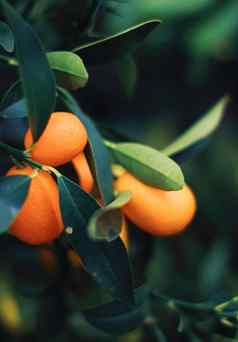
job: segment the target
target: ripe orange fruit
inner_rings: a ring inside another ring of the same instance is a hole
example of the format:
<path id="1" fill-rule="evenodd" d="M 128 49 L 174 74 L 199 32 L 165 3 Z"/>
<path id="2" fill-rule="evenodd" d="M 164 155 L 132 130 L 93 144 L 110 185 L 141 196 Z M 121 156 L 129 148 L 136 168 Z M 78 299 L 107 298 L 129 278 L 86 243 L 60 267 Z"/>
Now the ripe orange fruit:
<path id="1" fill-rule="evenodd" d="M 34 170 L 30 167 L 19 168 L 13 167 L 7 172 L 6 176 L 25 175 L 33 176 L 30 185 L 27 196 L 23 205 L 12 224 L 11 224 L 9 232 L 20 240 L 29 244 L 37 245 L 39 244 L 51 242 L 59 236 L 63 230 L 64 225 L 62 219 L 59 204 L 59 192 L 56 183 L 53 178 L 49 173 L 42 171 L 36 171 L 36 175 L 33 175 Z"/>
<path id="2" fill-rule="evenodd" d="M 91 192 L 93 188 L 94 182 L 94 180 L 90 169 L 86 158 L 84 153 L 82 152 L 76 156 L 72 161 L 73 166 L 77 174 L 79 181 L 79 183 L 83 190 L 84 190 L 87 192 Z"/>
<path id="3" fill-rule="evenodd" d="M 166 191 L 146 185 L 132 175 L 125 171 L 114 183 L 115 189 L 120 192 L 125 191 L 130 191 L 132 195 L 130 200 L 122 209 L 123 213 L 135 224 L 147 233 L 158 236 L 164 236 L 173 235 L 183 231 L 193 218 L 196 210 L 196 200 L 194 195 L 190 188 L 186 185 L 180 191 Z"/>
<path id="4" fill-rule="evenodd" d="M 83 264 L 82 263 L 80 256 L 72 249 L 71 248 L 68 252 L 68 258 L 72 266 L 76 268 L 78 267 L 82 267 Z M 129 245 L 129 241 L 128 230 L 126 222 L 126 220 L 124 219 L 121 231 L 120 236 L 124 244 L 128 251 Z"/>
<path id="5" fill-rule="evenodd" d="M 43 164 L 53 166 L 58 166 L 66 163 L 70 161 L 82 151 L 86 145 L 87 141 L 87 132 L 84 126 L 76 115 L 66 112 L 53 112 L 51 115 L 47 125 L 44 131 L 37 142 L 32 147 L 33 141 L 32 133 L 30 129 L 27 130 L 24 141 L 25 148 L 30 150 L 31 158 L 36 161 Z"/>

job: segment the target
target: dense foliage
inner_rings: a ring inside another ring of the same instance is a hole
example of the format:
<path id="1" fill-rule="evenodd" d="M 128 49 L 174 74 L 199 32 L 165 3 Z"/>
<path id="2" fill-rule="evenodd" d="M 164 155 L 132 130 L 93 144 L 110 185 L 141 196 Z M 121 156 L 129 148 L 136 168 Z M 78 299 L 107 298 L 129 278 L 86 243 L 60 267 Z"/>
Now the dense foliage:
<path id="1" fill-rule="evenodd" d="M 237 13 L 238 7 L 237 1 L 192 0 L 188 1 L 144 0 L 83 0 L 77 1 L 57 0 L 16 0 L 9 2 L 0 0 L 0 44 L 1 92 L 0 115 L 0 254 L 0 337 L 2 341 L 29 341 L 34 339 L 64 341 L 108 341 L 116 334 L 118 341 L 224 341 L 237 336 L 237 298 L 238 284 L 236 258 L 236 205 L 237 201 L 236 124 L 237 46 L 235 38 L 238 31 Z M 87 129 L 88 135 L 87 155 L 97 183 L 96 191 L 103 199 L 103 208 L 74 182 L 71 168 L 67 165 L 54 171 L 60 194 L 60 204 L 66 231 L 50 246 L 31 246 L 18 241 L 7 233 L 9 226 L 21 208 L 29 188 L 30 178 L 26 176 L 3 177 L 13 163 L 26 163 L 39 169 L 41 165 L 31 160 L 23 150 L 23 137 L 29 125 L 36 142 L 46 126 L 50 115 L 54 110 L 65 110 L 75 113 Z M 146 184 L 168 190 L 179 190 L 184 186 L 184 180 L 193 186 L 198 200 L 198 213 L 187 231 L 178 237 L 156 238 L 144 233 L 129 223 L 130 246 L 129 256 L 119 236 L 122 219 L 120 209 L 130 200 L 130 194 L 125 193 L 115 196 L 112 185 L 116 170 L 111 168 L 112 161 L 121 165 Z M 67 257 L 67 250 L 72 247 L 80 255 L 85 268 L 74 266 Z M 47 260 L 42 259 L 42 249 L 46 249 Z"/>

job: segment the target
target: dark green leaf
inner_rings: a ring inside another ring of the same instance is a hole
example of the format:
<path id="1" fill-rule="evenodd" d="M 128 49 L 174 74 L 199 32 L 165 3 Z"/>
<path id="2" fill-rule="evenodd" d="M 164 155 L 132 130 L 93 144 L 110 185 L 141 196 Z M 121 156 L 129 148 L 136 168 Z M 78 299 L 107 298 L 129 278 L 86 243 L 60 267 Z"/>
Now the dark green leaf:
<path id="1" fill-rule="evenodd" d="M 4 22 L 0 21 L 0 44 L 6 51 L 10 53 L 14 51 L 14 37 L 12 32 L 8 25 Z"/>
<path id="2" fill-rule="evenodd" d="M 168 341 L 163 331 L 159 328 L 157 323 L 152 322 L 148 322 L 148 324 L 145 324 L 145 333 L 148 339 L 149 339 L 156 342 L 168 342 Z M 155 320 L 153 317 L 152 320 Z M 191 340 L 190 342 L 192 342 Z"/>
<path id="3" fill-rule="evenodd" d="M 231 257 L 229 246 L 230 242 L 224 239 L 219 239 L 212 244 L 204 257 L 200 262 L 199 269 L 199 289 L 205 293 L 211 294 L 216 292 L 219 288 L 219 285 L 226 276 L 226 271 L 228 267 Z"/>
<path id="4" fill-rule="evenodd" d="M 160 14 L 161 18 L 172 18 L 176 17 L 177 18 L 180 16 L 191 15 L 199 11 L 203 10 L 210 5 L 212 5 L 216 2 L 213 0 L 185 0 L 182 2 L 179 0 L 172 0 L 168 1 L 166 0 L 162 0 L 158 1 L 154 0 L 152 2 L 156 8 L 156 9 Z"/>
<path id="5" fill-rule="evenodd" d="M 129 192 L 121 192 L 115 200 L 105 207 L 98 209 L 92 216 L 87 227 L 89 236 L 91 238 L 94 240 L 105 240 L 110 242 L 118 237 L 120 233 L 123 222 L 123 215 L 120 209 L 129 201 L 131 196 Z"/>
<path id="6" fill-rule="evenodd" d="M 45 54 L 38 38 L 32 29 L 7 1 L 1 0 L 1 6 L 14 35 L 16 48 L 16 54 L 19 65 L 20 74 L 23 86 L 25 96 L 28 108 L 29 123 L 33 133 L 34 140 L 38 139 L 47 124 L 50 114 L 54 111 L 56 94 L 55 78 L 53 72 L 50 68 Z"/>
<path id="7" fill-rule="evenodd" d="M 77 90 L 75 89 L 81 88 L 85 86 L 88 80 L 88 74 L 83 62 L 81 58 L 77 55 L 72 52 L 66 51 L 54 51 L 56 52 L 51 52 L 47 54 L 48 61 L 51 67 L 56 73 L 57 79 L 57 83 L 62 86 L 68 89 Z"/>
<path id="8" fill-rule="evenodd" d="M 95 308 L 83 311 L 84 316 L 88 322 L 97 328 L 107 333 L 118 335 L 124 334 L 130 331 L 135 329 L 141 325 L 145 318 L 146 313 L 147 293 L 144 287 L 134 289 L 135 304 L 132 308 L 125 302 L 119 302 L 117 301 L 101 305 Z"/>
<path id="9" fill-rule="evenodd" d="M 17 81 L 12 84 L 3 96 L 1 100 L 0 107 L 1 112 L 3 112 L 4 109 L 12 105 L 13 103 L 18 101 L 23 97 L 21 83 L 20 81 Z"/>
<path id="10" fill-rule="evenodd" d="M 1 215 L 0 226 L 0 233 L 6 232 L 8 228 L 15 218 L 17 214 L 21 208 L 27 195 L 29 186 L 30 184 L 31 178 L 27 176 L 11 176 L 7 177 L 0 177 L 0 211 Z"/>
<path id="11" fill-rule="evenodd" d="M 23 149 L 24 147 L 24 138 L 26 131 L 28 127 L 27 112 L 27 107 L 26 102 L 24 98 L 22 98 L 22 93 L 19 87 L 21 83 L 17 82 L 10 88 L 4 97 L 1 103 L 0 120 L 0 140 L 8 144 L 18 148 Z"/>
<path id="12" fill-rule="evenodd" d="M 73 52 L 80 55 L 83 59 L 86 65 L 89 64 L 105 64 L 126 55 L 135 49 L 139 43 L 141 43 L 149 33 L 157 27 L 160 22 L 157 20 L 151 20 L 129 28 L 119 33 L 95 40 L 95 38 L 89 42 L 85 44 L 74 49 Z"/>
<path id="13" fill-rule="evenodd" d="M 0 113 L 0 117 L 6 119 L 10 119 L 23 118 L 27 117 L 27 108 L 25 99 L 24 98 L 22 99 L 17 101 L 6 108 Z"/>
<path id="14" fill-rule="evenodd" d="M 132 282 L 128 256 L 124 244 L 119 238 L 110 242 L 97 242 L 93 241 L 88 237 L 87 230 L 87 225 L 90 218 L 99 207 L 96 201 L 89 195 L 85 192 L 75 183 L 63 176 L 58 176 L 58 182 L 60 194 L 60 204 L 64 222 L 66 229 L 66 233 L 63 237 L 66 243 L 70 244 L 80 256 L 84 266 L 87 271 L 97 282 L 101 287 L 110 291 L 114 298 L 117 298 L 118 300 L 127 298 L 132 302 Z"/>
<path id="15" fill-rule="evenodd" d="M 95 22 L 94 31 L 106 34 L 118 33 L 127 28 L 148 20 L 161 18 L 161 19 L 189 15 L 203 9 L 214 2 L 214 0 L 185 0 L 181 2 L 180 0 L 141 0 L 123 0 L 125 1 L 117 0 L 112 1 L 110 0 L 104 0 L 98 12 Z"/>
<path id="16" fill-rule="evenodd" d="M 197 144 L 202 142 L 214 132 L 219 125 L 222 119 L 225 112 L 225 108 L 228 101 L 229 100 L 225 97 L 219 101 L 210 109 L 206 115 L 205 115 L 191 127 L 183 134 L 179 137 L 172 143 L 163 150 L 166 155 L 175 157 L 182 152 L 189 148 L 193 147 Z"/>
<path id="17" fill-rule="evenodd" d="M 103 0 L 101 7 L 98 11 L 97 17 L 95 23 L 94 31 L 97 32 L 108 35 L 112 35 L 139 24 L 151 20 L 157 20 L 161 17 L 160 13 L 159 6 L 160 1 L 154 0 L 146 1 L 148 0 L 123 0 L 125 1 L 117 0 L 112 1 L 108 0 Z"/>
<path id="18" fill-rule="evenodd" d="M 63 289 L 63 288 L 58 284 L 52 288 L 50 295 L 46 296 L 42 296 L 37 314 L 37 321 L 36 330 L 40 331 L 41 339 L 43 340 L 56 339 L 67 328 L 66 324 L 67 320 L 67 311 Z"/>
<path id="19" fill-rule="evenodd" d="M 10 157 L 7 153 L 3 153 L 3 151 L 1 151 L 0 160 L 0 176 L 4 176 L 8 170 L 9 170 L 12 165 L 12 161 Z M 1 129 L 0 130 L 0 134 L 2 134 Z"/>
<path id="20" fill-rule="evenodd" d="M 134 59 L 132 55 L 128 55 L 118 61 L 117 68 L 117 72 L 124 91 L 127 97 L 130 98 L 134 95 L 135 90 L 137 82 L 137 66 Z"/>
<path id="21" fill-rule="evenodd" d="M 182 172 L 180 168 L 173 160 L 169 158 L 164 154 L 150 147 L 141 144 L 133 143 L 113 143 L 106 141 L 106 145 L 111 151 L 115 160 L 138 178 L 148 185 L 155 186 L 165 190 L 178 190 L 182 188 L 184 184 L 184 178 Z"/>
<path id="22" fill-rule="evenodd" d="M 7 264 L 11 269 L 13 279 L 11 279 L 11 283 L 17 284 L 17 292 L 27 298 L 31 297 L 35 297 L 39 298 L 41 296 L 45 297 L 46 292 L 51 288 L 53 284 L 57 279 L 58 275 L 57 271 L 49 273 L 45 266 L 42 262 L 42 247 L 30 245 L 26 244 L 15 238 L 9 234 L 5 234 L 4 236 L 1 236 L 2 241 L 0 258 L 7 260 Z"/>
<path id="23" fill-rule="evenodd" d="M 14 147 L 21 148 L 19 149 L 24 149 L 24 137 L 28 127 L 27 117 L 6 118 L 2 118 L 0 115 L 0 140 L 5 143 Z M 10 114 L 14 115 L 14 111 Z M 17 110 L 16 115 L 19 113 Z"/>
<path id="24" fill-rule="evenodd" d="M 236 44 L 235 42 L 238 29 L 238 23 L 236 15 L 238 11 L 238 2 L 235 0 L 224 3 L 222 7 L 218 8 L 212 15 L 206 16 L 197 24 L 193 25 L 191 30 L 188 31 L 187 36 L 187 43 L 188 47 L 193 55 L 203 56 L 206 57 L 217 56 L 224 53 L 224 42 L 226 42 L 226 55 L 229 50 L 230 46 L 235 48 Z"/>
<path id="25" fill-rule="evenodd" d="M 58 88 L 59 94 L 62 100 L 70 111 L 74 113 L 78 116 L 85 126 L 87 130 L 89 142 L 88 148 L 92 159 L 91 165 L 100 193 L 102 200 L 103 198 L 104 203 L 108 204 L 112 202 L 114 198 L 112 187 L 112 177 L 111 166 L 108 152 L 104 145 L 102 138 L 96 127 L 90 118 L 84 114 L 72 96 L 67 91 L 62 88 Z"/>

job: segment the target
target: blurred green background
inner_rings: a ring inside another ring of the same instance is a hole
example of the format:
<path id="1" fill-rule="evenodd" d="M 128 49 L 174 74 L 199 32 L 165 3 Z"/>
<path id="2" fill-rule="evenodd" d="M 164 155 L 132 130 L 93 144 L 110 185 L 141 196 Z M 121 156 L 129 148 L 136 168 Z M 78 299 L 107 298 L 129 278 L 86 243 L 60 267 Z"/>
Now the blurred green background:
<path id="1" fill-rule="evenodd" d="M 185 233 L 173 238 L 160 239 L 151 237 L 130 226 L 131 256 L 135 269 L 135 276 L 138 284 L 145 280 L 159 291 L 173 297 L 196 302 L 210 299 L 218 302 L 238 294 L 237 233 L 238 173 L 238 148 L 237 131 L 238 99 L 237 95 L 238 75 L 238 0 L 157 0 L 157 13 L 162 22 L 132 54 L 105 65 L 87 66 L 90 78 L 87 87 L 74 93 L 82 107 L 97 123 L 103 134 L 122 140 L 130 139 L 143 142 L 160 149 L 164 147 L 187 128 L 225 94 L 231 95 L 231 101 L 223 123 L 199 154 L 181 163 L 187 182 L 197 195 L 198 207 L 196 218 Z M 67 284 L 66 288 L 54 287 L 54 295 L 49 291 L 43 297 L 42 292 L 51 283 L 57 283 L 58 271 L 49 272 L 43 267 L 39 257 L 39 250 L 27 247 L 4 235 L 0 240 L 0 311 L 4 306 L 1 301 L 9 292 L 10 310 L 19 310 L 19 321 L 15 322 L 17 328 L 8 324 L 0 312 L 0 337 L 1 341 L 110 341 L 113 337 L 104 335 L 84 322 L 75 303 L 75 298 L 85 293 L 90 282 L 84 274 L 78 271 L 71 278 L 72 284 Z M 48 50 L 61 50 L 75 48 L 83 38 L 80 33 L 87 27 L 89 13 L 94 1 L 59 0 L 21 1 L 11 1 L 33 25 Z M 229 341 L 230 339 L 215 335 L 196 340 L 185 334 L 177 333 L 176 328 L 178 323 L 174 317 L 168 317 L 157 307 L 158 319 L 169 341 Z M 16 78 L 16 69 L 1 62 L 0 67 L 1 71 L 0 90 L 2 95 Z M 144 329 L 140 328 L 127 335 L 114 339 L 122 342 L 159 341 Z M 61 294 L 69 288 L 71 292 L 66 297 Z M 97 14 L 100 20 L 100 8 Z"/>

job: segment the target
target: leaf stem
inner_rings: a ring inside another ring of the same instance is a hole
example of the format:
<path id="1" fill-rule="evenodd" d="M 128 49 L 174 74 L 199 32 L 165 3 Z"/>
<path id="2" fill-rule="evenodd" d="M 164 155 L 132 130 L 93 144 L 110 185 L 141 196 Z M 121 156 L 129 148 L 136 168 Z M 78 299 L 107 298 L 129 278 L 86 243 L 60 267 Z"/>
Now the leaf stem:
<path id="1" fill-rule="evenodd" d="M 165 304 L 170 309 L 174 311 L 177 311 L 178 308 L 185 309 L 190 309 L 196 311 L 203 311 L 212 312 L 214 311 L 214 307 L 211 304 L 207 303 L 196 303 L 188 302 L 171 298 L 167 297 L 168 296 L 163 295 L 153 292 L 152 295 L 153 296 L 155 297 Z"/>
<path id="2" fill-rule="evenodd" d="M 10 65 L 17 66 L 18 64 L 18 63 L 16 59 L 12 57 L 10 57 L 3 55 L 0 54 L 0 60 L 2 60 L 8 64 Z"/>
<path id="3" fill-rule="evenodd" d="M 19 161 L 24 162 L 30 165 L 35 168 L 42 170 L 47 168 L 41 164 L 36 162 L 36 161 L 31 160 L 27 153 L 23 151 L 13 147 L 0 141 L 0 149 L 1 149 L 6 152 L 10 155 L 15 159 Z"/>
<path id="4" fill-rule="evenodd" d="M 14 157 L 19 160 L 23 160 L 25 159 L 24 152 L 11 146 L 0 141 L 0 149 L 4 150 L 6 152 Z"/>
<path id="5" fill-rule="evenodd" d="M 231 299 L 225 302 L 220 304 L 215 307 L 215 310 L 218 312 L 224 311 L 224 309 L 228 308 L 228 307 L 238 303 L 238 296 L 236 296 Z"/>
<path id="6" fill-rule="evenodd" d="M 104 139 L 103 141 L 105 146 L 111 149 L 115 149 L 116 148 L 116 144 L 108 140 Z"/>

